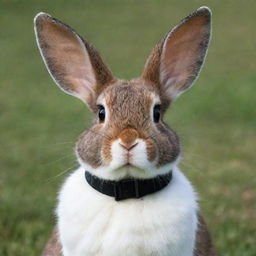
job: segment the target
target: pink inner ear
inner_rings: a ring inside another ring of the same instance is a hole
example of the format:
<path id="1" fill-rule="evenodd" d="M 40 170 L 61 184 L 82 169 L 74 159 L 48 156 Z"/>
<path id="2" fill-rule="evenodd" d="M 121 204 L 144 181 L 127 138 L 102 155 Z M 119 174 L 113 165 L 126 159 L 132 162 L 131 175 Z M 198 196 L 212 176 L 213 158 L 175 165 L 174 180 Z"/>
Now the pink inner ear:
<path id="1" fill-rule="evenodd" d="M 64 80 L 71 82 L 70 83 L 71 94 L 72 93 L 79 98 L 86 102 L 92 97 L 94 98 L 96 84 L 97 84 L 93 69 L 90 60 L 89 56 L 87 52 L 83 43 L 80 38 L 76 36 L 77 38 L 77 42 L 78 46 L 73 45 L 68 49 L 65 52 L 67 58 L 66 63 L 63 59 L 63 67 L 65 70 Z M 64 48 L 63 51 L 64 53 Z"/>
<path id="2" fill-rule="evenodd" d="M 175 97 L 190 87 L 193 81 L 196 77 L 199 71 L 203 61 L 207 46 L 204 41 L 208 39 L 209 29 L 209 25 L 206 21 L 206 16 L 201 15 L 199 16 L 195 16 L 190 19 L 179 26 L 167 36 L 163 46 L 163 50 L 161 58 L 160 74 L 160 78 L 162 85 L 170 97 Z"/>
<path id="3" fill-rule="evenodd" d="M 79 98 L 83 98 L 87 90 L 93 92 L 92 88 L 96 83 L 96 81 L 90 59 L 84 45 L 82 41 L 73 31 L 69 30 L 65 27 L 53 22 L 44 19 L 40 36 L 47 47 L 43 48 L 42 46 L 42 50 L 46 59 L 50 61 L 50 65 L 49 67 L 52 74 L 56 79 L 59 85 L 65 90 L 69 93 L 73 94 Z"/>

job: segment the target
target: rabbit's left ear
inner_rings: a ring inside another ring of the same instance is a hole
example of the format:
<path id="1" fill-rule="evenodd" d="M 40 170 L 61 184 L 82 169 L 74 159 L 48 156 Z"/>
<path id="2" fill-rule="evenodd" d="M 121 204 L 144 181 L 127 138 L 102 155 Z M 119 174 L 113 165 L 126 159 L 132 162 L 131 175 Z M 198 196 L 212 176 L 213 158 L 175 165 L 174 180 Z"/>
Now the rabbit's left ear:
<path id="1" fill-rule="evenodd" d="M 35 18 L 35 31 L 39 48 L 42 56 L 49 72 L 54 80 L 61 89 L 67 93 L 77 97 L 84 101 L 90 108 L 95 111 L 97 110 L 96 101 L 97 96 L 103 88 L 105 86 L 115 80 L 111 72 L 105 64 L 96 50 L 85 40 L 80 36 L 71 28 L 67 25 L 45 13 L 39 13 Z"/>
<path id="2" fill-rule="evenodd" d="M 149 82 L 160 91 L 160 97 L 166 106 L 179 95 L 192 86 L 192 84 L 198 75 L 206 55 L 211 33 L 211 12 L 209 8 L 205 7 L 201 7 L 193 13 L 184 19 L 172 30 L 164 38 L 161 43 L 156 46 L 147 61 L 142 76 L 143 79 Z"/>

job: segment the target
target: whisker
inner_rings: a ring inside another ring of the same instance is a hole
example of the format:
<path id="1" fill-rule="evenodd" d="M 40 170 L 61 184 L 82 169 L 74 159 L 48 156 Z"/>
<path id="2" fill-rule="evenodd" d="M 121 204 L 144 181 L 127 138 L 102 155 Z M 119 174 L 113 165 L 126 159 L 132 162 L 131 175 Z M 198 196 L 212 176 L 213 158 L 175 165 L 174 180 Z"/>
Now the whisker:
<path id="1" fill-rule="evenodd" d="M 74 142 L 59 142 L 55 143 L 49 144 L 45 146 L 41 146 L 41 148 L 39 145 L 39 149 L 48 149 L 54 146 L 59 147 L 57 146 L 66 145 L 74 144 Z"/>
<path id="2" fill-rule="evenodd" d="M 45 163 L 41 163 L 41 165 L 46 166 L 53 164 L 62 160 L 69 157 L 74 156 L 74 153 L 70 153 L 68 154 L 67 154 L 61 157 L 56 160 L 54 160 L 50 162 Z"/>
<path id="3" fill-rule="evenodd" d="M 78 163 L 75 164 L 68 168 L 56 175 L 45 180 L 45 184 L 46 183 L 54 182 L 52 181 L 59 177 L 63 175 L 72 169 L 74 169 L 78 167 Z"/>
<path id="4" fill-rule="evenodd" d="M 51 144 L 49 144 L 49 146 L 56 145 L 70 144 L 73 144 L 75 142 L 71 141 L 69 142 L 59 142 Z"/>
<path id="5" fill-rule="evenodd" d="M 147 137 L 146 138 L 146 139 L 151 138 L 152 139 L 156 139 L 154 138 L 160 134 L 161 133 L 154 133 L 156 134 L 152 134 Z"/>

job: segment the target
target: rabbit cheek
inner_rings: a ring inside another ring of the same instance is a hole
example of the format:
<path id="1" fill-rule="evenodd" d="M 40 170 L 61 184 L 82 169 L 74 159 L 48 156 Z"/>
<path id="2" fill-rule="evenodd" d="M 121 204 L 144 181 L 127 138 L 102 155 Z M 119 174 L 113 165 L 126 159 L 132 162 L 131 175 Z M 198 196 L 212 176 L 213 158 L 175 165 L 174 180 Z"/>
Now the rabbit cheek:
<path id="1" fill-rule="evenodd" d="M 101 142 L 101 137 L 99 136 L 95 136 L 95 134 L 89 131 L 88 131 L 83 134 L 82 135 L 76 146 L 76 151 L 79 159 L 83 162 L 87 164 L 88 164 L 94 168 L 101 166 L 101 146 L 100 148 Z"/>
<path id="2" fill-rule="evenodd" d="M 155 147 L 154 143 L 150 140 L 146 140 L 145 142 L 146 144 L 146 148 L 148 161 L 152 162 L 156 159 L 156 155 L 157 156 Z"/>
<path id="3" fill-rule="evenodd" d="M 112 141 L 108 140 L 104 141 L 102 148 L 102 157 L 104 164 L 110 164 L 111 160 L 112 162 L 112 158 L 111 149 Z"/>
<path id="4" fill-rule="evenodd" d="M 161 142 L 158 144 L 159 152 L 158 166 L 162 166 L 173 162 L 177 159 L 180 153 L 180 147 L 179 140 L 176 134 L 171 132 L 170 132 L 166 135 L 168 136 L 162 136 L 161 141 L 160 139 L 157 141 Z"/>

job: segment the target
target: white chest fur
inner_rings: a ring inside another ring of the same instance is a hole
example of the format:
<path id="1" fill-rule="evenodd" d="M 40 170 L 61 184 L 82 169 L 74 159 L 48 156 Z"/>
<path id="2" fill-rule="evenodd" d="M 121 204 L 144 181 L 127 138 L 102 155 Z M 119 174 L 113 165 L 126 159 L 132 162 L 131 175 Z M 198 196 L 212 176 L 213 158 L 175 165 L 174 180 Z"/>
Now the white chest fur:
<path id="1" fill-rule="evenodd" d="M 84 177 L 84 170 L 81 167 L 69 176 L 61 190 L 59 197 L 59 203 L 57 208 L 58 224 L 63 251 L 64 256 L 162 256 L 192 256 L 194 247 L 197 222 L 197 206 L 195 194 L 191 185 L 181 172 L 175 167 L 173 171 L 173 178 L 170 184 L 162 190 L 154 194 L 146 196 L 141 199 L 131 199 L 117 202 L 112 198 L 104 195 L 96 191 L 88 185 Z"/>

